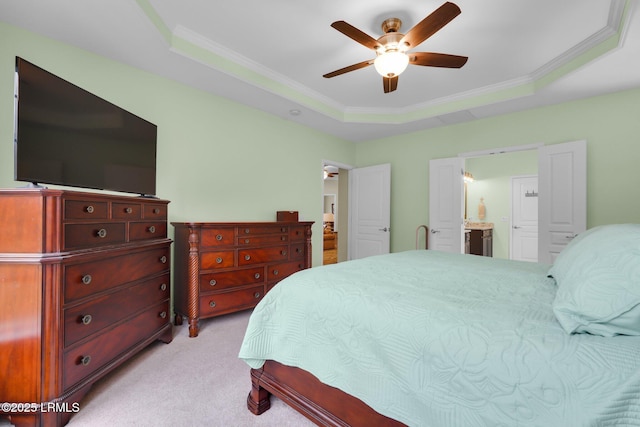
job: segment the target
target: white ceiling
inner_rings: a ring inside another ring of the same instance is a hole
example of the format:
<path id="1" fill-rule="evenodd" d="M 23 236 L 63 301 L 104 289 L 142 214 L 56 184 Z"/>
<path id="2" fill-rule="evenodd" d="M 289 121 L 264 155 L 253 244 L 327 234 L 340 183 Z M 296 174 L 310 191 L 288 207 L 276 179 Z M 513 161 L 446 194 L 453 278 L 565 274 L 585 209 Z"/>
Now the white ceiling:
<path id="1" fill-rule="evenodd" d="M 322 74 L 375 57 L 375 53 L 330 27 L 331 22 L 343 20 L 377 39 L 382 33 L 380 25 L 388 16 L 402 19 L 404 33 L 445 2 L 441 0 L 354 0 L 346 2 L 342 0 L 236 0 L 232 1 L 120 0 L 0 0 L 0 20 L 124 63 L 248 105 L 353 142 L 368 140 L 591 96 L 640 87 L 640 12 L 635 0 L 454 0 L 463 13 L 412 51 L 431 51 L 470 57 L 461 70 L 411 66 L 400 77 L 397 91 L 383 94 L 382 79 L 372 66 L 329 79 L 322 78 Z"/>

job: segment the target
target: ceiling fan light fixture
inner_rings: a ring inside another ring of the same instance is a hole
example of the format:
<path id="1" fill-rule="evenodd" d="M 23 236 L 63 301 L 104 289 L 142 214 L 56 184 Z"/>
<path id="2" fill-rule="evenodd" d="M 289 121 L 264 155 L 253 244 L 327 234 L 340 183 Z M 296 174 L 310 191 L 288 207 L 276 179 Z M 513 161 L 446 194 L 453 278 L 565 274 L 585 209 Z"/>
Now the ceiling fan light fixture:
<path id="1" fill-rule="evenodd" d="M 395 50 L 391 51 L 387 51 L 377 56 L 374 61 L 374 65 L 377 72 L 384 77 L 395 77 L 401 74 L 407 67 L 409 63 L 409 58 L 406 53 Z"/>

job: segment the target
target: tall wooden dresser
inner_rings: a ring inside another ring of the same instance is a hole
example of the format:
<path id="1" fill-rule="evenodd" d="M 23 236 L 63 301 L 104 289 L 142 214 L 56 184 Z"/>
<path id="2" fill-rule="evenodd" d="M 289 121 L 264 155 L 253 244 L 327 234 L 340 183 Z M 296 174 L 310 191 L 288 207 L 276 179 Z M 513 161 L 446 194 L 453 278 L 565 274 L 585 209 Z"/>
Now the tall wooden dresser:
<path id="1" fill-rule="evenodd" d="M 255 307 L 265 294 L 279 281 L 295 272 L 311 266 L 311 227 L 314 222 L 299 222 L 280 221 L 276 222 L 243 222 L 221 223 L 204 222 L 194 223 L 171 222 L 175 229 L 174 262 L 174 304 L 176 325 L 182 324 L 184 315 L 189 320 L 189 337 L 196 337 L 199 332 L 199 319 L 217 316 Z"/>
<path id="2" fill-rule="evenodd" d="M 167 237 L 167 201 L 143 198 L 46 189 L 0 190 L 0 401 L 15 404 L 3 407 L 0 416 L 8 416 L 15 426 L 57 426 L 65 424 L 80 407 L 80 400 L 95 381 L 157 339 L 169 343 L 172 339 L 169 305 L 170 291 L 170 241 Z"/>

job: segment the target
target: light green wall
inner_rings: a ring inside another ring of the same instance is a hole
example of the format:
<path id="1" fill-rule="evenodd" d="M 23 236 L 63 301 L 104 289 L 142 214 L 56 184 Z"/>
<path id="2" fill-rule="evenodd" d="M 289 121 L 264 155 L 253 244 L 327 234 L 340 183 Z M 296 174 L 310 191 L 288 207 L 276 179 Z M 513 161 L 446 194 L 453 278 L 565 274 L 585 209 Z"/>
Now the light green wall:
<path id="1" fill-rule="evenodd" d="M 205 93 L 157 76 L 4 24 L 0 25 L 0 188 L 25 185 L 13 180 L 13 89 L 15 56 L 20 56 L 69 81 L 158 125 L 157 193 L 159 197 L 170 200 L 169 221 L 273 221 L 278 210 L 298 210 L 301 219 L 315 221 L 313 229 L 313 265 L 322 265 L 322 222 L 323 160 L 327 159 L 353 165 L 355 158 L 354 143 L 341 140 L 231 101 Z"/>
<path id="2" fill-rule="evenodd" d="M 428 224 L 428 167 L 430 159 L 452 157 L 462 153 L 495 148 L 538 143 L 551 144 L 586 139 L 587 143 L 587 227 L 610 223 L 640 222 L 640 180 L 636 172 L 640 153 L 640 88 L 613 94 L 489 118 L 452 126 L 443 127 L 357 144 L 356 163 L 359 167 L 389 162 L 392 166 L 392 203 L 391 222 L 392 226 L 391 249 L 395 252 L 415 248 L 415 228 L 421 224 Z"/>
<path id="3" fill-rule="evenodd" d="M 467 185 L 468 191 L 468 216 L 471 221 L 478 221 L 478 205 L 482 197 L 484 200 L 486 216 L 482 222 L 490 222 L 494 224 L 493 235 L 493 257 L 509 259 L 509 229 L 511 213 L 511 177 L 519 175 L 537 175 L 537 151 L 529 150 L 465 159 L 465 169 L 473 174 L 475 181 Z"/>

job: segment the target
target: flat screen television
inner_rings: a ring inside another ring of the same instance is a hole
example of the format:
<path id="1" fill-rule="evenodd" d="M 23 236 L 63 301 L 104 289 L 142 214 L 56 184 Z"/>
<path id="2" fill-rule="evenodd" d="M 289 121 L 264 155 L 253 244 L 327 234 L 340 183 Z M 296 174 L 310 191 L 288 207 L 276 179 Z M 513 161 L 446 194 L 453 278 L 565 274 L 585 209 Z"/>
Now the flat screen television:
<path id="1" fill-rule="evenodd" d="M 28 182 L 32 185 L 47 184 L 135 193 L 146 196 L 154 196 L 156 192 L 156 162 L 157 126 L 21 58 L 16 57 L 15 79 L 14 180 Z"/>

